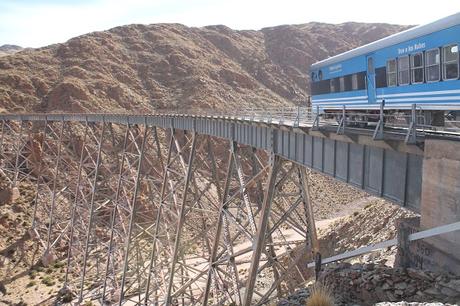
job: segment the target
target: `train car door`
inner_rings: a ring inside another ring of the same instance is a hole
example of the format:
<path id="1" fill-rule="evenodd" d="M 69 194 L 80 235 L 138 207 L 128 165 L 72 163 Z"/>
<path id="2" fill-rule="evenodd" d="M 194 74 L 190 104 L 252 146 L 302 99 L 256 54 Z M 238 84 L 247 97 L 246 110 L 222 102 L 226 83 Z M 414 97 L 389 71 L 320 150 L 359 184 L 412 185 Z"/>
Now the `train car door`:
<path id="1" fill-rule="evenodd" d="M 367 86 L 368 102 L 371 103 L 375 103 L 376 101 L 376 91 L 375 76 L 375 72 L 374 59 L 373 54 L 371 54 L 366 56 L 367 66 L 367 77 L 366 82 Z"/>

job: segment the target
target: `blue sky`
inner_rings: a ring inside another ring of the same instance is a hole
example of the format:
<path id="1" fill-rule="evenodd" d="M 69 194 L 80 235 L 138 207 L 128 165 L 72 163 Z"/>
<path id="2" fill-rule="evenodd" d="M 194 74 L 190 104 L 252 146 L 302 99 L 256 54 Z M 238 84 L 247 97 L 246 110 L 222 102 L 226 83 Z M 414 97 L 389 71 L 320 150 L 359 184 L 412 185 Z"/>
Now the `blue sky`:
<path id="1" fill-rule="evenodd" d="M 224 24 L 235 29 L 259 29 L 263 27 L 285 24 L 294 24 L 315 21 L 337 23 L 349 21 L 368 22 L 383 22 L 401 24 L 419 24 L 429 22 L 460 11 L 460 2 L 451 0 L 437 0 L 434 5 L 428 5 L 429 2 L 408 0 L 388 0 L 375 2 L 370 0 L 330 0 L 326 1 L 292 0 L 234 0 L 230 1 L 217 0 L 72 0 L 0 0 L 0 45 L 8 43 L 29 47 L 37 47 L 65 41 L 72 37 L 94 31 L 105 30 L 120 25 L 138 23 L 176 22 L 191 26 L 201 26 L 215 24 Z"/>

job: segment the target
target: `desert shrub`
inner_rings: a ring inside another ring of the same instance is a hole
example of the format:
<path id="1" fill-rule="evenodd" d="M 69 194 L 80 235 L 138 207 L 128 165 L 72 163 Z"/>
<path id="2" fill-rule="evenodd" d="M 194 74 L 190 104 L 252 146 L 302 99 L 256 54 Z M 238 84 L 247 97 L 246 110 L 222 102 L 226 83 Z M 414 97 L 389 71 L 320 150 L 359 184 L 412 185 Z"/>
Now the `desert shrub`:
<path id="1" fill-rule="evenodd" d="M 65 262 L 61 261 L 56 261 L 53 265 L 53 267 L 57 269 L 60 268 L 64 267 L 65 266 Z"/>
<path id="2" fill-rule="evenodd" d="M 32 269 L 29 273 L 29 278 L 31 279 L 35 279 L 37 275 L 37 271 L 33 270 Z"/>
<path id="3" fill-rule="evenodd" d="M 319 283 L 317 283 L 311 288 L 311 293 L 309 297 L 306 302 L 306 306 L 333 306 L 334 304 L 334 300 L 333 295 L 331 289 L 327 286 L 323 284 Z"/>
<path id="4" fill-rule="evenodd" d="M 48 275 L 44 277 L 43 278 L 41 282 L 47 286 L 51 286 L 55 285 L 55 281 L 51 278 L 52 277 Z"/>
<path id="5" fill-rule="evenodd" d="M 31 281 L 25 286 L 27 287 L 31 287 L 36 285 L 36 282 L 32 280 L 33 281 Z"/>

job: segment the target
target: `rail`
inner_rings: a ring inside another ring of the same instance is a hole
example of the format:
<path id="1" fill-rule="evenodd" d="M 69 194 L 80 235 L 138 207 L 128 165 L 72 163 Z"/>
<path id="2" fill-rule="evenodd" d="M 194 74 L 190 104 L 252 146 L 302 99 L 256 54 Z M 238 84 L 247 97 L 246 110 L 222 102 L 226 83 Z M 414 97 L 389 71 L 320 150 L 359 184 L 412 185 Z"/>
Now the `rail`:
<path id="1" fill-rule="evenodd" d="M 375 140 L 383 140 L 385 129 L 393 131 L 400 131 L 406 135 L 406 142 L 412 144 L 416 143 L 416 136 L 428 133 L 441 133 L 455 135 L 460 135 L 460 123 L 455 116 L 445 116 L 444 121 L 444 126 L 438 126 L 427 123 L 423 111 L 430 110 L 435 106 L 426 104 L 422 105 L 413 104 L 409 112 L 403 112 L 395 110 L 392 106 L 386 106 L 382 103 L 379 111 L 372 113 L 362 113 L 352 109 L 348 110 L 345 105 L 335 111 L 325 113 L 318 107 L 312 110 L 310 107 L 290 106 L 284 106 L 268 108 L 252 108 L 237 110 L 211 110 L 207 109 L 185 110 L 162 110 L 155 113 L 161 115 L 185 115 L 222 118 L 264 123 L 285 125 L 297 127 L 312 127 L 318 129 L 322 127 L 337 128 L 337 133 L 341 134 L 345 133 L 346 128 L 373 130 L 373 136 Z M 456 111 L 460 112 L 458 105 L 454 105 L 451 111 Z M 390 110 L 393 112 L 385 112 Z"/>
<path id="2" fill-rule="evenodd" d="M 385 112 L 393 109 L 381 103 L 380 111 L 372 113 L 364 113 L 349 109 L 344 106 L 340 109 L 325 113 L 319 107 L 315 109 L 297 106 L 285 106 L 266 108 L 252 108 L 236 110 L 185 109 L 177 110 L 168 109 L 157 110 L 150 114 L 137 114 L 123 113 L 63 114 L 0 114 L 0 119 L 10 119 L 39 120 L 43 115 L 52 120 L 61 120 L 62 116 L 66 116 L 68 120 L 86 120 L 90 117 L 104 116 L 104 118 L 121 118 L 125 116 L 135 117 L 176 116 L 186 116 L 207 118 L 236 120 L 297 127 L 310 127 L 318 130 L 322 128 L 336 129 L 337 134 L 344 134 L 350 127 L 356 132 L 361 130 L 372 131 L 374 140 L 385 140 L 385 132 L 395 132 L 405 135 L 405 141 L 409 144 L 415 144 L 418 136 L 422 136 L 428 133 L 446 134 L 456 136 L 460 136 L 460 123 L 455 116 L 446 116 L 444 127 L 427 124 L 422 111 L 427 109 L 426 105 L 422 106 L 413 104 L 410 112 Z"/>
<path id="3" fill-rule="evenodd" d="M 366 246 L 350 251 L 349 251 L 336 255 L 321 260 L 321 264 L 326 264 L 358 256 L 372 252 L 381 249 L 397 245 L 398 241 L 397 238 L 393 239 Z M 436 236 L 460 230 L 460 222 L 453 223 L 436 227 L 426 230 L 411 234 L 407 237 L 409 241 L 414 241 L 422 239 Z M 311 262 L 307 264 L 308 268 L 316 267 L 317 263 L 315 262 Z"/>

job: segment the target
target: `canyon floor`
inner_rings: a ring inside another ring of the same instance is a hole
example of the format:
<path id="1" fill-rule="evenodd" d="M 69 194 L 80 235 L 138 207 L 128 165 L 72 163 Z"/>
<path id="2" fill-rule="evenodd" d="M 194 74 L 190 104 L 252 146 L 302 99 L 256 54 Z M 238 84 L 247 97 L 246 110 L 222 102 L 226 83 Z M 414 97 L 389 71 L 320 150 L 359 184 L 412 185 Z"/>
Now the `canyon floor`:
<path id="1" fill-rule="evenodd" d="M 46 268 L 42 266 L 39 259 L 43 248 L 29 239 L 27 230 L 30 226 L 32 212 L 33 188 L 24 182 L 19 189 L 19 195 L 7 197 L 5 201 L 0 205 L 0 231 L 8 234 L 0 236 L 0 281 L 1 285 L 0 304 L 11 305 L 52 305 L 63 283 L 65 274 L 65 262 L 62 258 Z M 314 173 L 310 173 L 311 190 L 322 254 L 325 257 L 365 245 L 393 238 L 395 234 L 395 223 L 398 218 L 412 216 L 412 213 L 385 201 L 368 195 L 361 191 L 322 175 Z M 395 249 L 390 249 L 353 259 L 353 262 L 366 262 L 370 261 L 390 265 L 394 262 Z M 2 189 L 8 190 L 4 181 Z"/>

